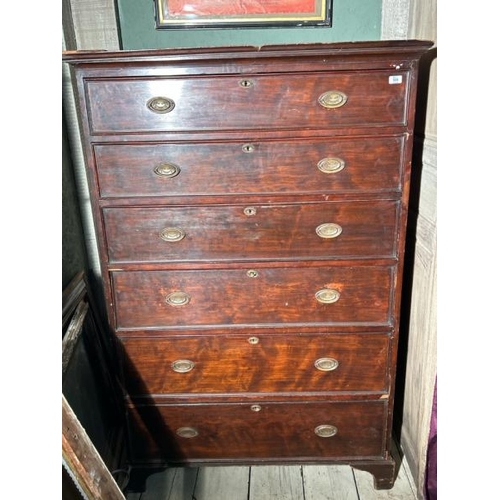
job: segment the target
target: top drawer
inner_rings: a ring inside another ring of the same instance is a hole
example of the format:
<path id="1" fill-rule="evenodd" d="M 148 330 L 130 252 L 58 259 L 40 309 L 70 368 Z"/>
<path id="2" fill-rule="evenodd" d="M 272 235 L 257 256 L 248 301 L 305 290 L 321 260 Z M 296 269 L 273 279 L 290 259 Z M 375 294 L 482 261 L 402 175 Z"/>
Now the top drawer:
<path id="1" fill-rule="evenodd" d="M 174 77 L 106 79 L 86 80 L 86 96 L 92 134 L 165 132 L 231 130 L 293 129 L 367 126 L 406 125 L 408 72 L 373 71 L 367 73 L 343 72 L 312 74 L 258 75 L 246 76 Z"/>

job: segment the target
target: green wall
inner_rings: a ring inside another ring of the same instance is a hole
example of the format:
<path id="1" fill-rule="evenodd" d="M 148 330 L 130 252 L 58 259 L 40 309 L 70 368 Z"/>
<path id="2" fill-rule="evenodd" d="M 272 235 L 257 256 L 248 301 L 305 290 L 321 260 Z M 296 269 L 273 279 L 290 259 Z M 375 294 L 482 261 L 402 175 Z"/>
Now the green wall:
<path id="1" fill-rule="evenodd" d="M 273 44 L 318 43 L 343 41 L 380 40 L 382 0 L 333 0 L 333 27 L 287 28 L 204 30 L 199 29 L 179 30 L 156 30 L 155 24 L 153 0 L 118 0 L 118 7 L 122 49 L 126 50 L 156 48 L 253 45 L 257 46 Z"/>

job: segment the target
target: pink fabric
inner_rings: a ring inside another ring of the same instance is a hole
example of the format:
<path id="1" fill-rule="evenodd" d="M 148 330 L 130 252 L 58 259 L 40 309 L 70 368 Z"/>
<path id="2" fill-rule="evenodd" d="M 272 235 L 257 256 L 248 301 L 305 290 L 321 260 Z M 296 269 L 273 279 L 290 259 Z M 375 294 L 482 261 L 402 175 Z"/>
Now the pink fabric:
<path id="1" fill-rule="evenodd" d="M 432 412 L 427 455 L 425 486 L 425 496 L 426 500 L 437 500 L 437 379 L 436 379 L 434 392 Z"/>

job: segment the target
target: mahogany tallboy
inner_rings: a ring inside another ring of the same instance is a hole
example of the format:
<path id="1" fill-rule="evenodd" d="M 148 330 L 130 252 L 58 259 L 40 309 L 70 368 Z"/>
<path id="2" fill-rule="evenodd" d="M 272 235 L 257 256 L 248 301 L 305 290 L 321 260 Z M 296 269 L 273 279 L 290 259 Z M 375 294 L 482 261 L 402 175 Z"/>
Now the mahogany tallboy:
<path id="1" fill-rule="evenodd" d="M 392 420 L 418 62 L 433 43 L 413 40 L 277 46 L 127 51 L 82 51 L 64 53 L 63 60 L 72 66 L 80 112 L 82 137 L 101 265 L 108 319 L 118 349 L 129 430 L 128 446 L 134 465 L 280 464 L 295 463 L 349 464 L 374 474 L 376 488 L 391 488 L 395 479 L 395 463 L 390 454 Z"/>

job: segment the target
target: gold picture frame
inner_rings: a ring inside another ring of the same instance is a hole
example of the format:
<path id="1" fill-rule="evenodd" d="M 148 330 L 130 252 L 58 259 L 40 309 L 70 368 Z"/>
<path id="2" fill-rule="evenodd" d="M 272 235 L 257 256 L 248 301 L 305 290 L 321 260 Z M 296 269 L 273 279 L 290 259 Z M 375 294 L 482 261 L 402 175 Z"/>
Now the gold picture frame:
<path id="1" fill-rule="evenodd" d="M 155 6 L 156 29 L 191 29 L 196 28 L 201 29 L 291 27 L 330 27 L 332 23 L 332 0 L 240 0 L 236 2 L 232 0 L 154 0 Z"/>

